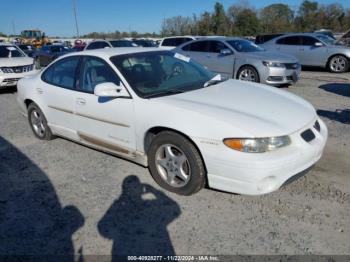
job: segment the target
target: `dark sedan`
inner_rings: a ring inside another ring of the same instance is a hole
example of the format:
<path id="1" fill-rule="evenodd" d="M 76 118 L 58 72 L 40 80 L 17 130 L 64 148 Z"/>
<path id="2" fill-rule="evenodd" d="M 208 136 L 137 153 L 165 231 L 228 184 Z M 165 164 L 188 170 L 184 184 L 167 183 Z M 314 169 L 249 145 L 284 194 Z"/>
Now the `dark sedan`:
<path id="1" fill-rule="evenodd" d="M 65 46 L 61 45 L 46 45 L 34 53 L 33 58 L 34 56 L 36 68 L 39 68 L 47 66 L 49 64 L 58 57 L 70 52 L 71 52 L 71 50 Z"/>

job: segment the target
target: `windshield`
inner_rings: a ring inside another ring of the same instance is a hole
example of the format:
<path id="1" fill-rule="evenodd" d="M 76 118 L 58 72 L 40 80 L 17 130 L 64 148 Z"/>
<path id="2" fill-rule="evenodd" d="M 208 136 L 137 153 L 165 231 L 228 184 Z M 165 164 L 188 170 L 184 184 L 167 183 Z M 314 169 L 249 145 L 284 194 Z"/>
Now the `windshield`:
<path id="1" fill-rule="evenodd" d="M 336 40 L 335 40 L 329 36 L 327 35 L 317 35 L 316 37 L 320 40 L 328 45 L 335 45 Z"/>
<path id="2" fill-rule="evenodd" d="M 111 45 L 114 47 L 134 47 L 133 43 L 131 41 L 125 40 L 120 40 L 116 41 L 110 41 Z"/>
<path id="3" fill-rule="evenodd" d="M 25 56 L 17 47 L 8 45 L 10 46 L 0 46 L 0 58 L 4 58 L 19 57 L 23 57 Z"/>
<path id="4" fill-rule="evenodd" d="M 230 40 L 226 41 L 229 45 L 233 47 L 236 51 L 241 52 L 253 52 L 264 51 L 264 49 L 258 46 L 252 42 L 247 40 L 243 40 L 239 39 L 241 40 Z"/>
<path id="5" fill-rule="evenodd" d="M 185 56 L 167 51 L 157 51 L 153 52 L 146 52 L 115 56 L 110 59 L 123 75 L 133 89 L 139 96 L 144 98 L 146 97 L 168 95 L 172 93 L 176 93 L 185 92 L 201 88 L 203 88 L 204 83 L 213 78 L 214 74 L 209 71 L 199 64 L 191 60 Z"/>

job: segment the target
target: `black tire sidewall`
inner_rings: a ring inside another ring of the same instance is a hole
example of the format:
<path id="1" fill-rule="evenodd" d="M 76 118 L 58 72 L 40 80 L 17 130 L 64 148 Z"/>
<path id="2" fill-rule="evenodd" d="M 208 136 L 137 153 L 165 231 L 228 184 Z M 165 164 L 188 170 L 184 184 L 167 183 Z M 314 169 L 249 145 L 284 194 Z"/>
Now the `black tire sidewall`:
<path id="1" fill-rule="evenodd" d="M 163 188 L 169 191 L 182 195 L 189 195 L 193 194 L 197 192 L 204 187 L 206 179 L 206 173 L 203 161 L 198 151 L 194 145 L 186 138 L 174 132 L 169 131 L 165 131 L 158 134 L 152 141 L 150 147 L 148 151 L 148 157 L 149 169 L 152 176 L 157 183 Z M 188 159 L 191 171 L 191 175 L 190 179 L 185 186 L 177 188 L 178 187 L 173 187 L 166 183 L 160 176 L 156 167 L 155 158 L 156 153 L 159 147 L 165 144 L 172 144 L 182 150 Z"/>
<path id="2" fill-rule="evenodd" d="M 28 107 L 28 121 L 31 128 L 34 134 L 38 139 L 43 140 L 51 140 L 53 137 L 52 133 L 47 123 L 46 117 L 45 116 L 41 110 L 35 103 L 31 103 Z M 41 115 L 43 119 L 43 123 L 45 127 L 45 135 L 42 137 L 38 136 L 33 127 L 31 121 L 31 114 L 33 110 L 34 110 L 38 111 Z"/>

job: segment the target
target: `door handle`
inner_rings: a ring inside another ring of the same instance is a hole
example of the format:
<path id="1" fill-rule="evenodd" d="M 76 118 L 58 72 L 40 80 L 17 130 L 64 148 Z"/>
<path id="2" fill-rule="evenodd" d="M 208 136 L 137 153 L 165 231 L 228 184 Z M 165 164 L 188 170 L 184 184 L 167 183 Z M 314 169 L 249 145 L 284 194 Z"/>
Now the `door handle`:
<path id="1" fill-rule="evenodd" d="M 40 88 L 36 88 L 36 92 L 39 94 L 43 94 L 43 90 Z"/>
<path id="2" fill-rule="evenodd" d="M 86 104 L 86 100 L 82 98 L 77 98 L 76 101 L 77 104 L 80 105 L 85 105 Z"/>
<path id="3" fill-rule="evenodd" d="M 304 48 L 300 48 L 299 51 L 304 51 Z"/>

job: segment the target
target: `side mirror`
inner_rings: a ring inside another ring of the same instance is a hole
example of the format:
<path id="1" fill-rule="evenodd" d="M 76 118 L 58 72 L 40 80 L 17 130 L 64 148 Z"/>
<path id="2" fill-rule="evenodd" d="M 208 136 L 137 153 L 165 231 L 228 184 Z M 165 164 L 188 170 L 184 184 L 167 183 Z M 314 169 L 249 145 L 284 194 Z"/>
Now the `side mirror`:
<path id="1" fill-rule="evenodd" d="M 314 46 L 317 47 L 322 47 L 323 45 L 323 43 L 319 42 L 315 42 Z"/>
<path id="2" fill-rule="evenodd" d="M 231 53 L 233 52 L 229 49 L 221 49 L 220 51 L 220 55 L 225 56 L 233 54 Z"/>
<path id="3" fill-rule="evenodd" d="M 96 85 L 94 90 L 94 94 L 99 97 L 111 97 L 115 98 L 120 97 L 129 97 L 129 93 L 121 82 L 119 83 L 121 84 L 117 85 L 111 82 L 107 82 L 103 83 Z"/>

